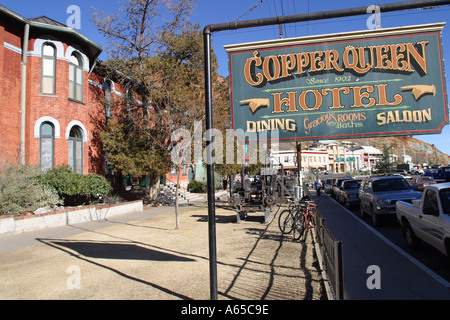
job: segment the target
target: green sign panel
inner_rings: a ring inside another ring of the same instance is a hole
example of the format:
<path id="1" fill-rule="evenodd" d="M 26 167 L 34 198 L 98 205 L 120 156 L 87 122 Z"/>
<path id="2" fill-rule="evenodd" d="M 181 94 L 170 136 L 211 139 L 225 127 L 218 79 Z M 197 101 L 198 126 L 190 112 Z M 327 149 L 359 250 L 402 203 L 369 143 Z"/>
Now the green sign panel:
<path id="1" fill-rule="evenodd" d="M 360 137 L 440 133 L 444 125 L 448 124 L 448 107 L 441 39 L 441 34 L 444 24 L 436 24 L 353 32 L 349 33 L 231 45 L 225 47 L 229 55 L 230 73 L 232 127 L 239 140 L 253 142 L 278 138 L 283 141 L 353 138 Z"/>

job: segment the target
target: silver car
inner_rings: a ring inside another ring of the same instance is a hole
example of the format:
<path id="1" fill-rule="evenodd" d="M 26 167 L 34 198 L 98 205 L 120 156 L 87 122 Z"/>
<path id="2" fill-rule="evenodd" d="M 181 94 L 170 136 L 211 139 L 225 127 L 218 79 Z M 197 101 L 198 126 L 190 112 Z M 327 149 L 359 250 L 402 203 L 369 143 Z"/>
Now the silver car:
<path id="1" fill-rule="evenodd" d="M 399 200 L 410 202 L 413 200 L 421 198 L 421 193 L 413 190 L 411 186 L 403 176 L 385 176 L 383 177 L 372 177 L 364 179 L 359 189 L 360 207 L 361 214 L 364 216 L 367 214 L 371 216 L 373 225 L 378 226 L 380 222 L 380 216 L 385 215 L 395 215 L 396 211 L 395 203 Z"/>
<path id="2" fill-rule="evenodd" d="M 336 196 L 336 200 L 346 206 L 350 208 L 350 207 L 359 205 L 360 200 L 359 197 L 359 190 L 362 180 L 360 179 L 354 179 L 356 180 L 351 180 L 343 181 L 341 189 L 338 192 Z"/>

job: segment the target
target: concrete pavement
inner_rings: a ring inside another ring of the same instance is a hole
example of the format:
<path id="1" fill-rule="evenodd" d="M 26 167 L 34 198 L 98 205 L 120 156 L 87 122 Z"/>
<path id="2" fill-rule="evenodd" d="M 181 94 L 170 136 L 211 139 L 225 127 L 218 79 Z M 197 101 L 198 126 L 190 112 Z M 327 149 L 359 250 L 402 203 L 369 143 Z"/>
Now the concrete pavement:
<path id="1" fill-rule="evenodd" d="M 351 212 L 340 205 L 327 195 L 313 197 L 326 224 L 335 237 L 343 242 L 344 286 L 344 300 L 391 300 L 395 299 L 406 300 L 433 300 L 450 299 L 450 284 L 425 266 L 410 256 L 371 227 L 363 222 Z"/>
<path id="2" fill-rule="evenodd" d="M 344 284 L 344 300 L 431 300 L 450 299 L 450 284 L 432 271 L 410 256 L 346 209 L 339 205 L 326 194 L 319 197 L 313 197 L 320 210 L 322 217 L 326 219 L 326 224 L 335 237 L 343 242 Z M 60 227 L 17 235 L 0 237 L 0 253 L 10 252 L 43 243 L 38 239 L 66 239 L 84 233 L 121 224 L 125 225 L 131 221 L 141 220 L 166 214 L 173 211 L 173 207 L 157 207 L 140 212 L 116 217 L 112 220 L 107 220 L 85 223 L 78 225 Z"/>
<path id="3" fill-rule="evenodd" d="M 48 229 L 37 234 L 22 234 L 21 238 L 8 236 L 0 239 L 0 247 L 4 248 L 7 242 L 9 252 L 0 253 L 0 299 L 39 300 L 204 300 L 209 298 L 210 282 L 209 274 L 208 213 L 205 204 L 180 210 L 181 229 L 175 231 L 174 207 L 153 208 L 137 214 L 123 216 L 119 222 L 118 216 L 103 222 L 87 223 L 61 228 Z M 298 242 L 280 234 L 276 220 L 264 224 L 263 213 L 254 213 L 237 225 L 235 212 L 222 202 L 216 208 L 218 294 L 220 300 L 315 300 L 326 299 L 321 275 L 311 241 Z M 178 312 L 171 306 L 171 312 Z"/>
<path id="4" fill-rule="evenodd" d="M 169 213 L 174 210 L 172 206 L 160 206 L 158 207 L 148 207 L 143 209 L 145 211 L 115 216 L 114 219 L 107 220 L 109 219 L 88 222 L 72 225 L 68 225 L 36 231 L 13 235 L 0 236 L 0 253 L 9 252 L 41 243 L 37 239 L 47 238 L 48 239 L 65 237 L 69 237 L 81 233 L 95 230 L 115 225 L 119 223 L 126 223 L 132 221 L 143 219 Z M 206 203 L 206 199 L 198 200 L 188 203 L 183 203 L 178 206 L 182 209 L 197 205 Z M 217 197 L 221 197 L 225 193 L 221 192 L 216 194 Z"/>

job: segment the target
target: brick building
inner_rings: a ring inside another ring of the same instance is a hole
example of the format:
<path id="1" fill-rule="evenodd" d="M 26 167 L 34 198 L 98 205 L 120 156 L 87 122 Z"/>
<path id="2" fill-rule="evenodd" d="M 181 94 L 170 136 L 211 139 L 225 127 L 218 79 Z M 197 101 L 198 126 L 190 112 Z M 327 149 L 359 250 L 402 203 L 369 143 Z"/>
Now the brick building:
<path id="1" fill-rule="evenodd" d="M 2 75 L 0 79 L 0 122 L 3 133 L 0 142 L 3 151 L 2 162 L 17 161 L 28 164 L 40 164 L 43 169 L 69 164 L 75 172 L 86 174 L 98 171 L 105 166 L 95 162 L 104 160 L 94 134 L 96 123 L 105 117 L 103 103 L 97 97 L 98 86 L 91 84 L 100 78 L 93 72 L 96 60 L 102 51 L 101 47 L 73 29 L 46 17 L 27 19 L 0 5 L 0 71 Z"/>
<path id="2" fill-rule="evenodd" d="M 107 99 L 125 99 L 126 93 L 121 86 L 108 77 L 103 64 L 98 58 L 103 48 L 75 30 L 45 16 L 28 19 L 0 5 L 0 104 L 0 124 L 2 131 L 0 138 L 0 145 L 2 152 L 0 163 L 15 162 L 40 165 L 43 170 L 69 164 L 75 172 L 85 174 L 95 173 L 106 175 L 105 157 L 98 134 L 99 130 L 106 124 L 106 117 L 113 116 L 117 110 L 107 110 Z M 182 184 L 186 187 L 193 166 L 187 165 L 182 174 Z M 173 169 L 166 177 L 167 182 L 175 178 Z"/>

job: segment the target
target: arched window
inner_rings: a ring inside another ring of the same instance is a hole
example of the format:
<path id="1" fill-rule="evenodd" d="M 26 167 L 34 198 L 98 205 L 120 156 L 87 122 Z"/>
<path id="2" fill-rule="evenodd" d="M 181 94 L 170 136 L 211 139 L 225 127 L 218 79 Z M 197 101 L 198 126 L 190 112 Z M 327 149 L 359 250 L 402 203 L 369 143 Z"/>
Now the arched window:
<path id="1" fill-rule="evenodd" d="M 74 53 L 70 56 L 69 71 L 69 98 L 78 101 L 83 102 L 83 63 L 81 58 L 78 54 Z"/>
<path id="2" fill-rule="evenodd" d="M 55 95 L 55 85 L 56 63 L 56 49 L 53 45 L 48 43 L 44 43 L 42 47 L 42 52 L 41 75 L 41 94 L 48 94 Z"/>
<path id="3" fill-rule="evenodd" d="M 105 94 L 105 113 L 106 119 L 110 119 L 111 117 L 112 96 L 112 87 L 113 85 L 111 80 L 105 80 L 103 88 L 104 88 Z"/>
<path id="4" fill-rule="evenodd" d="M 73 168 L 73 172 L 81 174 L 83 173 L 83 134 L 81 128 L 75 125 L 70 131 L 68 142 L 68 163 Z"/>
<path id="5" fill-rule="evenodd" d="M 43 122 L 40 127 L 40 134 L 39 138 L 40 142 L 40 164 L 42 171 L 46 171 L 54 167 L 54 141 L 55 133 L 54 126 L 49 122 Z"/>

